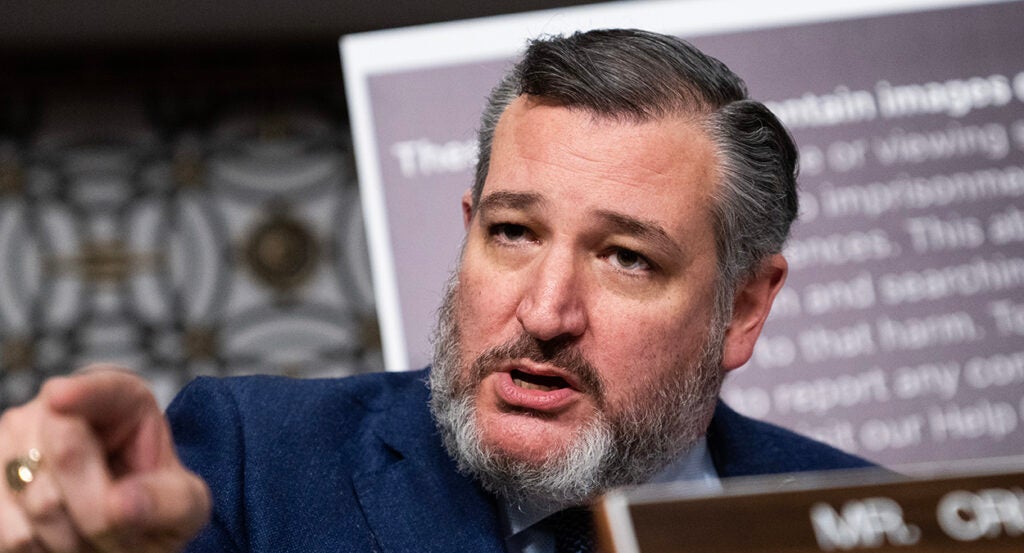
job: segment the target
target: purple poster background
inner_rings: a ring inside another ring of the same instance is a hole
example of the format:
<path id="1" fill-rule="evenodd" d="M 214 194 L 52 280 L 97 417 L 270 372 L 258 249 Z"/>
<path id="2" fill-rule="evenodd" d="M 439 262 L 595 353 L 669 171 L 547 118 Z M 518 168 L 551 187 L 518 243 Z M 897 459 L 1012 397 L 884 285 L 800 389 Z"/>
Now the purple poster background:
<path id="1" fill-rule="evenodd" d="M 375 77 L 370 80 L 370 93 L 374 100 L 374 118 L 377 128 L 382 180 L 388 209 L 388 220 L 394 245 L 394 262 L 404 329 L 409 342 L 410 367 L 423 367 L 429 362 L 430 350 L 428 340 L 445 281 L 454 267 L 463 233 L 460 197 L 472 185 L 472 168 L 476 160 L 475 133 L 479 116 L 490 88 L 501 78 L 508 61 L 488 63 Z"/>
<path id="2" fill-rule="evenodd" d="M 887 464 L 1019 454 L 1024 450 L 1024 136 L 1024 9 L 1019 2 L 688 38 L 732 67 L 747 80 L 754 97 L 769 102 L 791 128 L 802 148 L 802 218 L 786 251 L 793 271 L 752 361 L 729 377 L 724 397 L 741 411 L 788 426 Z M 485 96 L 509 60 L 376 75 L 369 80 L 384 196 L 411 367 L 430 360 L 427 338 L 444 281 L 453 265 L 462 234 L 459 198 L 472 179 L 473 135 Z"/>

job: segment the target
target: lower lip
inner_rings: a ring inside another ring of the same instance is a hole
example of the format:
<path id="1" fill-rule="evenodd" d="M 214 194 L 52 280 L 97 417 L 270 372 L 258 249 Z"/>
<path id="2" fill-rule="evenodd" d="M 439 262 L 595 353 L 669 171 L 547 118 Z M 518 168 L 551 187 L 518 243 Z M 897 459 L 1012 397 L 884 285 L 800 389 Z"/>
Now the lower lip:
<path id="1" fill-rule="evenodd" d="M 564 388 L 548 391 L 523 388 L 515 384 L 510 373 L 494 373 L 497 380 L 495 387 L 497 394 L 501 400 L 512 406 L 544 412 L 554 412 L 562 410 L 578 398 L 579 392 L 571 388 Z"/>

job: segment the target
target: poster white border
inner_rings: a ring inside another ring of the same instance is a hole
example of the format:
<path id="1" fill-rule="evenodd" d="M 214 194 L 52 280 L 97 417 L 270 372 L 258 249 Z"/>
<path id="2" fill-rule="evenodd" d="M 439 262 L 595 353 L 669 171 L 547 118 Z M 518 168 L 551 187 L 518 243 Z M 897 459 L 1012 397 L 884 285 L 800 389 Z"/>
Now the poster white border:
<path id="1" fill-rule="evenodd" d="M 405 338 L 385 203 L 368 82 L 372 75 L 510 58 L 521 50 L 528 39 L 536 36 L 607 27 L 641 28 L 678 36 L 695 36 L 967 6 L 1008 2 L 1014 0 L 834 0 L 830 2 L 799 0 L 768 2 L 756 0 L 648 0 L 589 5 L 348 35 L 339 40 L 362 204 L 366 227 L 385 367 L 390 371 L 409 370 L 408 344 Z"/>

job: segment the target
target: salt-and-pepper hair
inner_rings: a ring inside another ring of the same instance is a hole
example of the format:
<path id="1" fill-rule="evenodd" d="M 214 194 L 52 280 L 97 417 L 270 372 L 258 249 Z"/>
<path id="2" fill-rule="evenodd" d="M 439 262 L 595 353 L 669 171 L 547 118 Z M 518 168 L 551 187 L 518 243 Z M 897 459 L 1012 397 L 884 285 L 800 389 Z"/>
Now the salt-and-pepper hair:
<path id="1" fill-rule="evenodd" d="M 745 83 L 720 61 L 707 55 L 681 39 L 639 30 L 598 30 L 565 36 L 547 37 L 531 41 L 523 57 L 490 93 L 478 134 L 479 156 L 472 196 L 475 209 L 487 177 L 495 129 L 503 112 L 517 97 L 526 94 L 568 107 L 581 108 L 603 118 L 639 123 L 669 116 L 682 116 L 701 127 L 717 147 L 719 181 L 713 192 L 711 209 L 718 257 L 719 282 L 716 287 L 716 306 L 728 321 L 735 288 L 757 272 L 766 258 L 781 251 L 798 210 L 796 185 L 797 149 L 783 125 L 762 103 L 749 99 Z"/>

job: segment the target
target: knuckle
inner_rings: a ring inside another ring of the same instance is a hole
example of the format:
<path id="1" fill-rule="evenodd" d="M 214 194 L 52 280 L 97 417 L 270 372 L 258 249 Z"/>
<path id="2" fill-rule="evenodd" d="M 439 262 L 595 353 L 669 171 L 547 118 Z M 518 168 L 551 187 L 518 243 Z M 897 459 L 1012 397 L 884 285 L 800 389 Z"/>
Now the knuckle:
<path id="1" fill-rule="evenodd" d="M 23 406 L 13 407 L 5 411 L 0 418 L 0 431 L 23 428 L 29 417 L 30 408 L 24 405 Z"/>
<path id="2" fill-rule="evenodd" d="M 10 525 L 6 524 L 0 528 L 0 551 L 6 552 L 9 551 L 18 551 L 24 549 L 32 540 L 32 535 L 26 528 L 21 525 Z"/>
<path id="3" fill-rule="evenodd" d="M 63 510 L 63 504 L 62 499 L 58 491 L 53 487 L 40 482 L 26 490 L 23 501 L 25 513 L 32 519 L 36 521 L 52 521 L 62 514 Z"/>
<path id="4" fill-rule="evenodd" d="M 55 378 L 50 378 L 45 381 L 40 388 L 39 397 L 48 397 L 54 394 L 54 388 L 59 381 L 64 380 L 60 376 Z"/>
<path id="5" fill-rule="evenodd" d="M 80 421 L 69 419 L 63 419 L 52 423 L 47 430 L 49 437 L 46 454 L 49 460 L 57 470 L 69 470 L 79 466 L 90 452 L 90 444 L 83 438 L 89 434 L 89 428 Z"/>
<path id="6" fill-rule="evenodd" d="M 116 511 L 102 504 L 92 506 L 96 515 L 89 517 L 88 521 L 80 522 L 76 527 L 81 539 L 88 543 L 95 543 L 102 540 L 106 537 L 111 536 L 132 528 L 136 528 L 140 525 L 133 526 L 121 524 Z"/>

